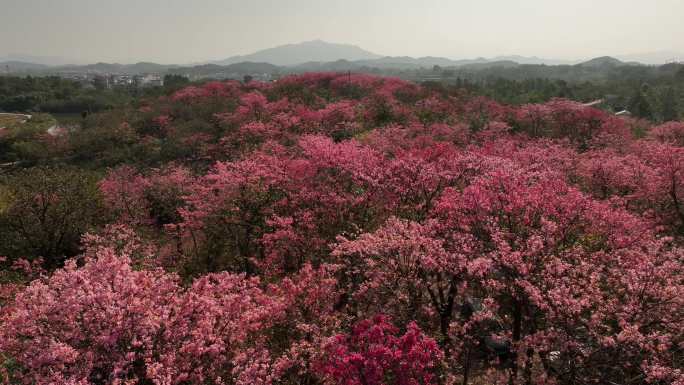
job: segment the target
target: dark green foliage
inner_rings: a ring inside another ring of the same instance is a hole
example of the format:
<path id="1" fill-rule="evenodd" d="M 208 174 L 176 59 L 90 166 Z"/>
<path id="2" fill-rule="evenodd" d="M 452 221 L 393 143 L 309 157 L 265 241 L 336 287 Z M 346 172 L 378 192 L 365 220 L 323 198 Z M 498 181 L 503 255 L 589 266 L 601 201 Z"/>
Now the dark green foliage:
<path id="1" fill-rule="evenodd" d="M 628 107 L 628 101 L 635 96 L 635 89 L 640 88 L 645 82 L 651 86 L 647 96 L 653 118 L 662 118 L 662 101 L 656 96 L 665 93 L 667 88 L 674 87 L 675 101 L 681 106 L 684 93 L 684 64 L 669 64 L 661 66 L 642 66 L 626 65 L 593 67 L 564 65 L 556 66 L 534 65 L 521 65 L 509 67 L 493 66 L 480 68 L 464 67 L 445 68 L 442 72 L 442 80 L 438 83 L 447 88 L 463 89 L 473 93 L 489 97 L 506 104 L 520 104 L 544 102 L 554 98 L 566 98 L 586 102 L 601 99 L 605 100 L 604 107 L 616 112 Z M 434 77 L 433 68 L 421 70 L 400 72 L 395 74 L 417 80 L 426 77 Z M 429 82 L 434 85 L 434 81 Z"/>
<path id="2" fill-rule="evenodd" d="M 637 90 L 636 90 L 629 103 L 629 110 L 636 116 L 641 118 L 650 119 L 654 118 L 653 110 L 647 95 L 648 89 L 647 87 L 643 87 Z"/>
<path id="3" fill-rule="evenodd" d="M 2 206 L 0 206 L 0 255 L 5 255 L 11 258 L 43 258 L 47 268 L 59 267 L 65 258 L 77 255 L 79 251 L 80 239 L 83 234 L 105 221 L 96 175 L 70 168 L 59 167 L 24 169 L 2 180 L 3 192 Z"/>
<path id="4" fill-rule="evenodd" d="M 678 100 L 676 91 L 674 87 L 666 87 L 661 96 L 661 107 L 662 121 L 666 122 L 678 120 L 679 116 L 679 111 Z"/>
<path id="5" fill-rule="evenodd" d="M 188 78 L 181 75 L 169 74 L 164 76 L 164 87 L 168 89 L 175 90 L 179 89 L 189 84 L 190 82 Z"/>

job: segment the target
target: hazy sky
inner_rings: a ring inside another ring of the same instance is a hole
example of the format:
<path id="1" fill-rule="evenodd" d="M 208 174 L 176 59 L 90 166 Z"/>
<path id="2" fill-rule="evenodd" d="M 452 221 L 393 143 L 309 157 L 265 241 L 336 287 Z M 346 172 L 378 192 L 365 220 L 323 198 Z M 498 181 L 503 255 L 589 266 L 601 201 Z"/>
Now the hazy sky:
<path id="1" fill-rule="evenodd" d="M 382 55 L 441 56 L 456 58 L 517 54 L 566 59 L 649 52 L 663 50 L 684 52 L 684 0 L 360 0 L 23 0 L 0 0 L 0 55 L 23 54 L 64 57 L 81 62 L 108 61 L 126 62 L 151 61 L 166 63 L 185 63 L 224 58 L 278 45 L 317 39 L 353 44 Z"/>

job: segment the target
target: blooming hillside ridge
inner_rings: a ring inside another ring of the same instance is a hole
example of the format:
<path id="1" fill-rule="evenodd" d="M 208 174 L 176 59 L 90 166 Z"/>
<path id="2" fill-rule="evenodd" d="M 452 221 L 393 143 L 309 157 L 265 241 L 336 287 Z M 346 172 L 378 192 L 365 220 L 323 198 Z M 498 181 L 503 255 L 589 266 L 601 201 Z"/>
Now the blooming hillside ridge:
<path id="1" fill-rule="evenodd" d="M 7 256 L 0 264 L 23 278 L 0 286 L 0 379 L 10 384 L 319 384 L 323 385 L 438 384 L 684 384 L 684 123 L 673 122 L 653 127 L 648 122 L 617 117 L 573 101 L 557 99 L 544 104 L 508 106 L 462 93 L 446 93 L 396 79 L 352 74 L 316 73 L 287 77 L 273 83 L 214 82 L 186 88 L 132 108 L 105 133 L 112 142 L 131 146 L 130 159 L 155 159 L 155 164 L 116 161 L 97 184 L 108 222 L 81 236 L 79 253 L 42 253 L 44 263 Z M 9 205 L 6 212 L 61 201 L 58 193 L 32 195 L 25 206 Z M 51 145 L 69 153 L 73 132 Z M 93 155 L 115 160 L 109 150 L 92 146 Z"/>

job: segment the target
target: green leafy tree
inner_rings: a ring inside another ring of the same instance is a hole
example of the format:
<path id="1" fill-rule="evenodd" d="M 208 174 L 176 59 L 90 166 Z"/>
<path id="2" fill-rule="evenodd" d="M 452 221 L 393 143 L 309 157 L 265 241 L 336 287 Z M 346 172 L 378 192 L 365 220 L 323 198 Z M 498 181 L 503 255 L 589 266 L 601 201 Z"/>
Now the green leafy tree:
<path id="1" fill-rule="evenodd" d="M 646 93 L 647 91 L 647 87 L 642 87 L 636 91 L 630 101 L 629 106 L 629 110 L 636 116 L 642 118 L 649 119 L 653 119 L 653 110 L 650 101 L 649 101 Z"/>
<path id="2" fill-rule="evenodd" d="M 44 259 L 46 268 L 55 268 L 60 266 L 66 258 L 78 254 L 81 236 L 86 232 L 93 229 L 103 221 L 103 208 L 95 175 L 74 169 L 37 167 L 23 170 L 9 177 L 4 182 L 3 203 L 0 207 L 0 254 L 13 258 Z"/>
<path id="3" fill-rule="evenodd" d="M 675 121 L 679 119 L 678 103 L 677 96 L 675 88 L 670 86 L 670 87 L 665 88 L 664 92 L 661 95 L 661 108 L 662 120 L 666 122 L 671 121 Z"/>
<path id="4" fill-rule="evenodd" d="M 682 67 L 677 73 L 675 76 L 677 80 L 682 81 L 684 81 L 684 67 Z"/>
<path id="5" fill-rule="evenodd" d="M 173 74 L 165 75 L 163 80 L 165 88 L 173 90 L 178 89 L 184 86 L 189 84 L 190 82 L 188 78 L 182 75 Z"/>

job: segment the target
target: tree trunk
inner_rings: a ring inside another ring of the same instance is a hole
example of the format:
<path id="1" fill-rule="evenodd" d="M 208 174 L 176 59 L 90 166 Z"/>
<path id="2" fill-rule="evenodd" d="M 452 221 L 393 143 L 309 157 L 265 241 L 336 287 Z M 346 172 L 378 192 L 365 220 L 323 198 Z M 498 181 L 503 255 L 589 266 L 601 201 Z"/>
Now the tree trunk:
<path id="1" fill-rule="evenodd" d="M 513 352 L 512 356 L 511 371 L 509 379 L 509 385 L 514 385 L 517 381 L 518 368 L 517 355 L 517 351 L 519 342 L 521 338 L 522 320 L 522 306 L 518 300 L 514 300 L 513 313 L 512 347 L 511 348 Z"/>

